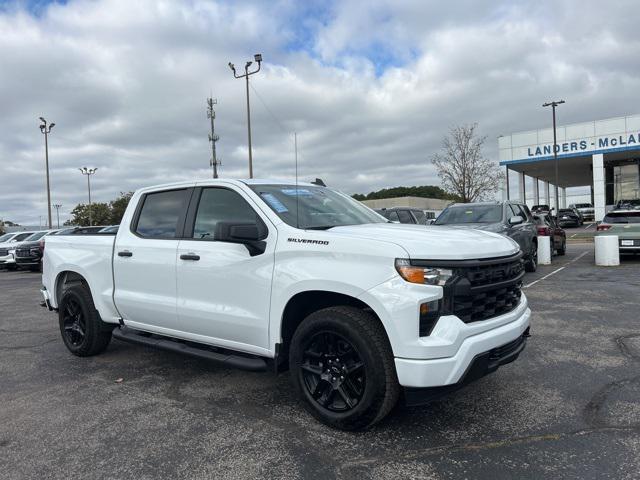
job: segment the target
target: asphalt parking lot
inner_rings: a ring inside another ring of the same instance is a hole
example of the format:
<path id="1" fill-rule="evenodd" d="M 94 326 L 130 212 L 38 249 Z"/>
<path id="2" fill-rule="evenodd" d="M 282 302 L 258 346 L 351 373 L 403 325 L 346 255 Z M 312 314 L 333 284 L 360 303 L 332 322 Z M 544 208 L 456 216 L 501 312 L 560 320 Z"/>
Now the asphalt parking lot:
<path id="1" fill-rule="evenodd" d="M 525 277 L 525 291 L 533 311 L 532 338 L 519 360 L 444 399 L 420 408 L 401 407 L 370 431 L 358 434 L 334 431 L 312 420 L 291 396 L 287 376 L 240 371 L 173 354 L 113 341 L 105 354 L 90 358 L 76 358 L 67 352 L 58 335 L 57 317 L 38 306 L 40 274 L 0 271 L 0 478 L 189 478 L 348 478 L 369 479 L 530 478 L 635 479 L 640 477 L 640 328 L 639 317 L 640 257 L 625 260 L 619 268 L 593 267 L 593 244 L 569 244 L 567 255 Z"/>

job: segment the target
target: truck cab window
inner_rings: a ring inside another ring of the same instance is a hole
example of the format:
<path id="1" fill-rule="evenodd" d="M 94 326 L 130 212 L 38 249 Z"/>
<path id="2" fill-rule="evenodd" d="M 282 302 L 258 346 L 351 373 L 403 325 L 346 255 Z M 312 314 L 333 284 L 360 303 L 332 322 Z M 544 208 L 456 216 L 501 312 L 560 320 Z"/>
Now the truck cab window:
<path id="1" fill-rule="evenodd" d="M 405 210 L 398 210 L 398 215 L 401 223 L 409 224 L 410 223 L 414 223 L 413 219 L 410 214 L 409 211 Z"/>
<path id="2" fill-rule="evenodd" d="M 154 238 L 177 238 L 178 221 L 184 211 L 188 198 L 186 189 L 152 193 L 146 195 L 140 212 L 135 231 L 139 236 Z"/>
<path id="3" fill-rule="evenodd" d="M 232 222 L 236 223 L 251 222 L 256 222 L 258 218 L 256 213 L 250 205 L 236 192 L 228 189 L 220 188 L 206 188 L 202 192 L 196 216 L 193 234 L 193 239 L 201 239 L 214 240 L 216 225 L 220 222 Z"/>

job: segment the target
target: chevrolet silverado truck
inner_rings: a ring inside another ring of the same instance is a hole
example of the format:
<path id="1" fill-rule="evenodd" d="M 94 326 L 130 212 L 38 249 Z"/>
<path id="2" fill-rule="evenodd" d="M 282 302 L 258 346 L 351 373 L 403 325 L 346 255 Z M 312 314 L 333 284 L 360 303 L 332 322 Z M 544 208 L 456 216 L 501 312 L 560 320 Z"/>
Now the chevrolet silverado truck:
<path id="1" fill-rule="evenodd" d="M 312 416 L 333 427 L 348 430 L 367 428 L 386 416 L 402 396 L 407 405 L 420 405 L 454 390 L 518 358 L 528 337 L 531 312 L 521 288 L 524 271 L 521 251 L 515 241 L 492 232 L 394 224 L 348 196 L 329 188 L 307 183 L 249 180 L 209 180 L 143 188 L 134 194 L 116 235 L 51 236 L 47 238 L 43 267 L 43 305 L 57 312 L 62 341 L 72 354 L 88 357 L 106 350 L 111 338 L 199 357 L 250 370 L 289 371 L 293 387 Z"/>

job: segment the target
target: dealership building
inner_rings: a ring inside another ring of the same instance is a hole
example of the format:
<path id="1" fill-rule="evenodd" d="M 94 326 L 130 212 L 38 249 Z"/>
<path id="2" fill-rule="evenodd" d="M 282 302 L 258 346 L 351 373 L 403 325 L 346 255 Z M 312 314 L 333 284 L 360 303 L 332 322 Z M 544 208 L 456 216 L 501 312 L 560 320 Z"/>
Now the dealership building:
<path id="1" fill-rule="evenodd" d="M 556 149 L 558 161 L 558 180 L 560 209 L 567 206 L 567 187 L 590 187 L 591 202 L 595 208 L 595 219 L 599 221 L 619 200 L 640 199 L 640 114 L 622 117 L 558 126 L 556 130 Z M 527 177 L 532 177 L 534 203 L 554 206 L 556 174 L 553 150 L 553 128 L 546 128 L 500 136 L 498 140 L 500 165 L 506 167 L 506 198 L 525 201 L 529 192 L 526 191 Z M 513 176 L 510 172 L 517 173 L 517 185 L 513 185 Z"/>

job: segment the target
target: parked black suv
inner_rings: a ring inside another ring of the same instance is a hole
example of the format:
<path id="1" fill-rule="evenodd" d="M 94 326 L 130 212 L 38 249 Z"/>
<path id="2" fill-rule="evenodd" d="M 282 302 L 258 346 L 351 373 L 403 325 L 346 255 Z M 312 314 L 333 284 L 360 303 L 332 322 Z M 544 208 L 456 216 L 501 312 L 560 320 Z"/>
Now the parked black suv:
<path id="1" fill-rule="evenodd" d="M 463 204 L 454 204 L 448 207 L 441 213 L 433 224 L 477 229 L 499 233 L 509 237 L 518 243 L 523 254 L 526 271 L 533 272 L 537 267 L 537 230 L 530 211 L 525 204 L 507 201 L 508 202 L 483 202 Z"/>

